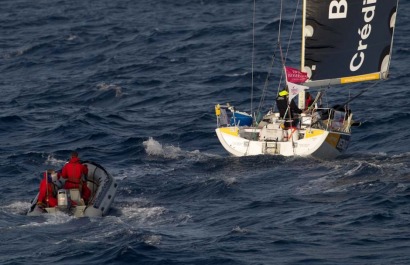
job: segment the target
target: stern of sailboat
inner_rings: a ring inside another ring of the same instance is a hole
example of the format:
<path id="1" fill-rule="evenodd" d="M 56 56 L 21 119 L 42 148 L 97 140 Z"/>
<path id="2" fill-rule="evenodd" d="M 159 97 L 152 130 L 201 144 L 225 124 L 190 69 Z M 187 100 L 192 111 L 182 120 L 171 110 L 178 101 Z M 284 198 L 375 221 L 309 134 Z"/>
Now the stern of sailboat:
<path id="1" fill-rule="evenodd" d="M 264 118 L 257 126 L 243 126 L 227 124 L 222 125 L 218 120 L 219 127 L 215 129 L 219 140 L 225 149 L 231 154 L 235 156 L 263 155 L 304 156 L 312 156 L 319 159 L 328 159 L 336 157 L 343 153 L 348 147 L 350 140 L 350 126 L 352 114 L 347 117 L 344 113 L 336 114 L 331 110 L 327 109 L 331 114 L 328 119 L 322 120 L 312 114 L 305 114 L 299 118 L 300 123 L 299 127 L 289 128 L 283 128 L 283 120 L 280 120 L 277 113 L 271 113 Z"/>

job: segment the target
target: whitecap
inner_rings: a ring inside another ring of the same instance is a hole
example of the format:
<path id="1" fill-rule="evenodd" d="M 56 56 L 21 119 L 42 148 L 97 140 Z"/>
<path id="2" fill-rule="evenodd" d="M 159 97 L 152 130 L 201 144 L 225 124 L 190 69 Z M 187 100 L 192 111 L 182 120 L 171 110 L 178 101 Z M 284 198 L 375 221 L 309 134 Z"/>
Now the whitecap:
<path id="1" fill-rule="evenodd" d="M 157 141 L 150 136 L 149 139 L 143 142 L 143 145 L 147 154 L 151 156 L 158 156 L 171 159 L 176 159 L 180 157 L 190 159 L 199 160 L 206 159 L 214 157 L 220 157 L 220 156 L 213 154 L 202 153 L 198 150 L 190 151 L 185 151 L 178 147 L 171 145 L 164 145 Z"/>
<path id="2" fill-rule="evenodd" d="M 247 229 L 239 227 L 241 226 L 237 226 L 233 228 L 232 231 L 232 232 L 241 233 L 247 233 L 250 231 Z"/>
<path id="3" fill-rule="evenodd" d="M 143 142 L 143 145 L 147 154 L 153 156 L 161 156 L 165 158 L 170 158 L 174 159 L 181 155 L 182 152 L 180 148 L 175 146 L 171 145 L 164 146 L 157 141 L 150 137 L 148 140 Z"/>
<path id="4" fill-rule="evenodd" d="M 65 160 L 56 159 L 53 154 L 50 155 L 49 154 L 46 160 L 45 163 L 47 165 L 59 166 L 62 165 L 67 161 Z"/>
<path id="5" fill-rule="evenodd" d="M 16 201 L 17 202 L 12 202 L 12 203 L 1 207 L 0 209 L 4 210 L 13 214 L 20 214 L 24 212 L 27 212 L 31 204 L 28 202 Z"/>
<path id="6" fill-rule="evenodd" d="M 143 237 L 143 239 L 144 243 L 145 243 L 149 245 L 159 245 L 159 244 L 161 241 L 162 237 L 159 235 L 147 235 Z"/>
<path id="7" fill-rule="evenodd" d="M 73 34 L 70 34 L 67 38 L 68 41 L 72 41 L 78 38 L 78 36 Z"/>
<path id="8" fill-rule="evenodd" d="M 108 84 L 104 82 L 97 84 L 97 87 L 102 91 L 114 90 L 115 92 L 115 97 L 121 97 L 123 93 L 122 90 L 122 88 L 120 86 L 112 84 Z"/>

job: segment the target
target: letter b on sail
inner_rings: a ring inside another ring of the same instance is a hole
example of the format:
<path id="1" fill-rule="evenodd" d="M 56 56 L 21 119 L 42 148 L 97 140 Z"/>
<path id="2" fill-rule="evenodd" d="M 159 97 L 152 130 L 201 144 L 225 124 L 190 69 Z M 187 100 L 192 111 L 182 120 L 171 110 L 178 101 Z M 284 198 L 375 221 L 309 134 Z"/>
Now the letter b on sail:
<path id="1" fill-rule="evenodd" d="M 343 19 L 347 17 L 347 11 L 348 5 L 346 0 L 332 0 L 329 6 L 329 19 Z"/>

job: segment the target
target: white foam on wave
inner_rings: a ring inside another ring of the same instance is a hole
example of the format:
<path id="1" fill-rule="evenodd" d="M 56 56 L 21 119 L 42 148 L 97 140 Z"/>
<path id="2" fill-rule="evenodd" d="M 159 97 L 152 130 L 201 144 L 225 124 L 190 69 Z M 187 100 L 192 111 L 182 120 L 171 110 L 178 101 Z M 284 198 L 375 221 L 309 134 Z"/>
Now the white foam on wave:
<path id="1" fill-rule="evenodd" d="M 16 202 L 12 202 L 11 204 L 3 206 L 0 209 L 4 210 L 7 212 L 14 214 L 19 214 L 27 212 L 31 204 L 27 202 L 17 201 Z"/>
<path id="2" fill-rule="evenodd" d="M 351 169 L 346 171 L 346 173 L 344 173 L 344 176 L 352 176 L 362 168 L 362 163 L 359 163 L 357 166 Z"/>
<path id="3" fill-rule="evenodd" d="M 24 46 L 20 48 L 15 50 L 15 51 L 6 52 L 2 54 L 3 59 L 10 59 L 16 57 L 18 57 L 24 54 L 32 48 L 33 47 Z"/>
<path id="4" fill-rule="evenodd" d="M 230 186 L 238 183 L 238 181 L 236 177 L 226 177 L 222 178 L 222 179 L 226 185 Z"/>
<path id="5" fill-rule="evenodd" d="M 53 154 L 49 154 L 45 162 L 46 165 L 60 166 L 64 164 L 67 161 L 65 160 L 56 159 Z"/>
<path id="6" fill-rule="evenodd" d="M 120 210 L 122 214 L 119 218 L 124 222 L 135 224 L 139 226 L 149 226 L 156 225 L 162 223 L 171 223 L 184 224 L 188 222 L 192 219 L 191 215 L 186 213 L 174 214 L 170 213 L 168 209 L 162 206 L 157 206 L 152 204 L 149 200 L 145 198 L 140 197 L 138 198 L 129 198 L 125 201 L 117 201 L 117 206 Z"/>
<path id="7" fill-rule="evenodd" d="M 225 76 L 232 77 L 245 76 L 249 73 L 248 72 L 245 72 L 241 73 L 228 74 Z"/>
<path id="8" fill-rule="evenodd" d="M 115 97 L 121 97 L 123 93 L 122 88 L 120 86 L 113 84 L 108 84 L 104 82 L 97 84 L 97 88 L 98 86 L 99 90 L 104 91 L 112 90 L 115 91 Z"/>
<path id="9" fill-rule="evenodd" d="M 70 34 L 67 38 L 68 41 L 72 41 L 78 38 L 78 36 L 73 34 Z"/>
<path id="10" fill-rule="evenodd" d="M 167 209 L 163 207 L 158 206 L 148 207 L 135 207 L 135 205 L 129 205 L 131 206 L 122 207 L 122 210 L 123 214 L 129 218 L 137 220 L 144 223 L 148 223 L 152 221 L 156 221 L 167 212 Z"/>
<path id="11" fill-rule="evenodd" d="M 401 159 L 403 155 L 393 156 L 388 156 L 383 153 L 379 153 L 359 159 L 354 158 L 344 161 L 343 164 L 335 164 L 336 162 L 321 164 L 329 169 L 329 171 L 320 172 L 316 177 L 314 176 L 304 185 L 298 188 L 299 192 L 305 194 L 318 193 L 322 192 L 324 193 L 345 192 L 351 189 L 360 189 L 376 187 L 375 182 L 386 183 L 397 183 L 399 189 L 401 189 L 405 186 L 399 184 L 406 184 L 406 181 L 402 181 L 408 177 L 410 170 L 407 165 L 407 158 Z"/>
<path id="12" fill-rule="evenodd" d="M 147 154 L 153 156 L 160 156 L 166 158 L 173 158 L 173 159 L 177 158 L 182 154 L 182 150 L 178 147 L 172 146 L 173 145 L 163 146 L 162 144 L 150 137 L 148 140 L 143 142 L 143 145 Z"/>
<path id="13" fill-rule="evenodd" d="M 45 221 L 43 222 L 36 222 L 38 221 L 31 222 L 25 225 L 22 226 L 24 227 L 29 227 L 33 226 L 35 227 L 42 226 L 57 225 L 61 224 L 65 224 L 75 219 L 76 219 L 76 217 L 68 215 L 68 214 L 61 212 L 56 212 L 58 213 L 50 214 L 45 214 L 41 215 L 45 218 Z"/>
<path id="14" fill-rule="evenodd" d="M 237 226 L 233 228 L 232 231 L 232 232 L 239 233 L 249 233 L 249 230 L 245 228 L 241 228 L 240 226 Z"/>
<path id="15" fill-rule="evenodd" d="M 212 157 L 219 157 L 218 155 L 202 153 L 198 150 L 190 151 L 185 151 L 178 147 L 171 145 L 164 145 L 157 141 L 150 136 L 149 139 L 143 142 L 143 145 L 147 154 L 151 156 L 157 156 L 166 158 L 171 159 L 183 158 L 194 159 L 198 160 L 199 159 L 206 159 Z"/>
<path id="16" fill-rule="evenodd" d="M 310 180 L 308 182 L 301 186 L 297 187 L 298 194 L 302 195 L 313 194 L 317 193 L 326 192 L 326 191 L 335 180 L 335 177 L 325 176 L 321 176 L 321 177 Z"/>
<path id="17" fill-rule="evenodd" d="M 392 155 L 393 160 L 394 159 L 397 158 L 406 158 L 410 156 L 410 152 L 405 152 L 401 154 Z"/>
<path id="18" fill-rule="evenodd" d="M 41 216 L 45 218 L 40 220 L 35 218 L 36 217 L 28 216 L 27 217 L 29 221 L 33 217 L 33 221 L 27 223 L 19 226 L 24 227 L 37 227 L 49 225 L 66 223 L 75 218 L 64 213 L 60 212 L 54 214 L 45 214 Z M 8 205 L 0 207 L 1 210 L 15 215 L 26 215 L 31 203 L 19 201 L 11 203 Z"/>
<path id="19" fill-rule="evenodd" d="M 154 246 L 155 245 L 159 245 L 162 239 L 162 236 L 158 235 L 145 235 L 143 238 L 144 243 L 148 245 Z"/>

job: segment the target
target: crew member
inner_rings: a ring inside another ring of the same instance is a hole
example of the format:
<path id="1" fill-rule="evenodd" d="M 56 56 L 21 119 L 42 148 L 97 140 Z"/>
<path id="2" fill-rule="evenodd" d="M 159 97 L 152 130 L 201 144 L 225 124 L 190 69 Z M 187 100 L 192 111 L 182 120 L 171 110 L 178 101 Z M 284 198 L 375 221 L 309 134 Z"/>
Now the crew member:
<path id="1" fill-rule="evenodd" d="M 56 186 L 56 182 L 58 178 L 58 177 L 57 173 L 52 170 L 46 170 L 48 171 L 44 172 L 44 176 L 40 183 L 39 190 L 39 194 L 37 200 L 37 205 L 44 208 L 45 207 L 54 207 L 58 205 L 57 198 L 56 199 L 57 193 L 57 191 L 59 187 Z"/>
<path id="2" fill-rule="evenodd" d="M 309 109 L 309 107 L 313 104 L 314 100 L 313 98 L 309 92 L 305 92 L 305 110 Z"/>
<path id="3" fill-rule="evenodd" d="M 64 187 L 66 189 L 79 189 L 82 197 L 85 203 L 87 203 L 91 194 L 91 192 L 87 185 L 86 178 L 88 174 L 88 168 L 82 164 L 78 157 L 78 152 L 71 152 L 71 158 L 68 163 L 66 163 L 62 169 L 61 177 L 66 179 Z"/>
<path id="4" fill-rule="evenodd" d="M 297 125 L 297 121 L 295 118 L 296 114 L 300 114 L 303 111 L 299 109 L 293 99 L 291 101 L 289 105 L 288 98 L 289 94 L 286 88 L 284 90 L 280 91 L 276 99 L 276 104 L 279 111 L 280 115 L 281 118 L 287 120 L 285 119 L 294 120 L 291 122 L 285 122 L 285 127 L 294 127 Z M 289 111 L 288 109 L 289 106 Z"/>

